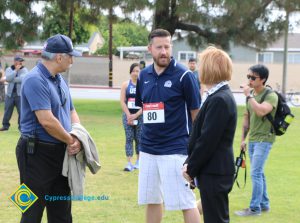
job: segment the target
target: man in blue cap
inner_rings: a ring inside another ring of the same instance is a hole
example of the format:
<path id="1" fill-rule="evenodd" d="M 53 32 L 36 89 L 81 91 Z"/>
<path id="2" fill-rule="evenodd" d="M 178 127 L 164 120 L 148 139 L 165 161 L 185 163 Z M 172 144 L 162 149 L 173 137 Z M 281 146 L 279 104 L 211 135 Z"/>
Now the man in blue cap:
<path id="1" fill-rule="evenodd" d="M 14 64 L 6 69 L 5 74 L 0 80 L 0 82 L 5 83 L 3 82 L 8 82 L 7 90 L 5 98 L 5 103 L 4 114 L 2 122 L 2 128 L 0 128 L 0 131 L 6 131 L 8 130 L 10 126 L 10 122 L 9 122 L 12 116 L 14 108 L 15 107 L 17 108 L 18 116 L 18 126 L 20 130 L 20 96 L 21 84 L 24 77 L 28 72 L 27 68 L 23 65 L 24 60 L 21 56 L 17 55 L 14 58 Z"/>
<path id="2" fill-rule="evenodd" d="M 81 56 L 81 54 L 73 49 L 71 38 L 58 34 L 49 38 L 45 44 L 42 53 L 42 62 L 38 63 L 25 77 L 22 84 L 21 95 L 21 134 L 16 150 L 18 165 L 20 173 L 20 181 L 26 185 L 39 199 L 26 211 L 22 215 L 21 223 L 29 222 L 34 223 L 41 222 L 43 212 L 46 206 L 47 212 L 48 223 L 68 223 L 72 222 L 70 188 L 68 184 L 68 179 L 62 175 L 62 168 L 65 153 L 67 149 L 69 155 L 75 155 L 82 149 L 79 140 L 74 136 L 70 134 L 72 124 L 81 122 L 73 105 L 68 86 L 60 73 L 65 71 L 70 68 L 73 63 L 73 56 Z M 52 196 L 59 199 L 55 201 L 46 199 Z"/>

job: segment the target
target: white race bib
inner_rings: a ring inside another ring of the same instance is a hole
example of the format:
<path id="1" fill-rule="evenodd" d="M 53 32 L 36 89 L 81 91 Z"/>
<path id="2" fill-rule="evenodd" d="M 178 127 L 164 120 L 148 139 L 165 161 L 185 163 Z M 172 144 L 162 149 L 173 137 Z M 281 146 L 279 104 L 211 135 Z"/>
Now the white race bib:
<path id="1" fill-rule="evenodd" d="M 160 102 L 158 103 L 144 103 L 143 106 L 143 121 L 145 124 L 160 123 L 165 123 L 165 118 L 164 103 Z"/>
<path id="2" fill-rule="evenodd" d="M 136 106 L 135 103 L 135 98 L 128 98 L 127 105 L 128 109 L 140 109 L 140 107 Z"/>

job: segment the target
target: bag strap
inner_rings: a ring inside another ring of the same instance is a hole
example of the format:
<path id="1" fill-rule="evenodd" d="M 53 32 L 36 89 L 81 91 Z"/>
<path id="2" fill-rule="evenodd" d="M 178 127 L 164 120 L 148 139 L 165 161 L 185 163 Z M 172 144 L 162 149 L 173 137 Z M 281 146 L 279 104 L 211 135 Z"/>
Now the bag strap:
<path id="1" fill-rule="evenodd" d="M 274 133 L 275 126 L 274 119 L 271 114 L 272 113 L 269 113 L 263 117 L 266 117 L 271 124 L 272 125 L 271 128 L 270 132 L 273 133 Z M 266 87 L 266 91 L 262 97 L 260 101 L 261 104 L 265 99 L 268 94 L 273 92 L 271 89 L 267 88 Z"/>
<path id="2" fill-rule="evenodd" d="M 241 190 L 241 187 L 237 179 L 239 171 L 240 166 L 238 166 L 236 170 L 234 181 L 236 181 L 236 183 L 239 189 L 240 188 Z M 244 184 L 242 188 L 243 189 L 244 189 L 246 185 L 247 173 L 247 166 L 245 165 L 244 180 Z M 241 150 L 240 155 L 239 157 L 244 158 L 244 161 L 246 165 L 246 154 L 244 150 Z"/>
<path id="3" fill-rule="evenodd" d="M 267 95 L 272 92 L 272 90 L 268 88 L 266 88 L 266 91 L 263 95 L 260 101 L 260 104 L 263 103 Z"/>

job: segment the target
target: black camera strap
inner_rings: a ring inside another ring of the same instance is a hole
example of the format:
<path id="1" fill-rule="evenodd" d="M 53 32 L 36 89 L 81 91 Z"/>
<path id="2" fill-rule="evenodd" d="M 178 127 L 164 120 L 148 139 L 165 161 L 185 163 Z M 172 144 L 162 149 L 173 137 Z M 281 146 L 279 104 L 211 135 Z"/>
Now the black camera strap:
<path id="1" fill-rule="evenodd" d="M 237 166 L 235 175 L 234 180 L 234 182 L 235 180 L 237 185 L 241 190 L 241 187 L 237 179 L 238 177 L 239 170 L 242 165 L 243 159 L 245 163 L 244 170 L 245 168 L 244 177 L 244 184 L 242 188 L 245 188 L 246 184 L 247 175 L 246 158 L 246 154 L 244 150 L 241 150 L 239 157 L 237 157 L 236 166 L 236 168 Z"/>

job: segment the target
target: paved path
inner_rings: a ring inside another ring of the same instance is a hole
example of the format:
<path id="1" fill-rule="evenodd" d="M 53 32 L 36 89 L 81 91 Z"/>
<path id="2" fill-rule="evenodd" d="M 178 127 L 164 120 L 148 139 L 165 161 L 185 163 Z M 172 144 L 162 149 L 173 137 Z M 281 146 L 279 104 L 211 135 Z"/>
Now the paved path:
<path id="1" fill-rule="evenodd" d="M 120 96 L 120 89 L 104 87 L 96 87 L 78 86 L 75 86 L 71 87 L 71 94 L 73 99 L 100 99 L 115 100 L 119 100 Z M 234 96 L 238 105 L 244 105 L 245 103 L 245 97 L 242 93 L 238 92 L 234 92 Z"/>
<path id="2" fill-rule="evenodd" d="M 120 89 L 108 88 L 93 88 L 95 87 L 89 88 L 85 88 L 79 87 L 81 88 L 75 87 L 71 87 L 70 91 L 73 99 L 100 99 L 115 100 L 119 100 L 120 98 Z"/>

